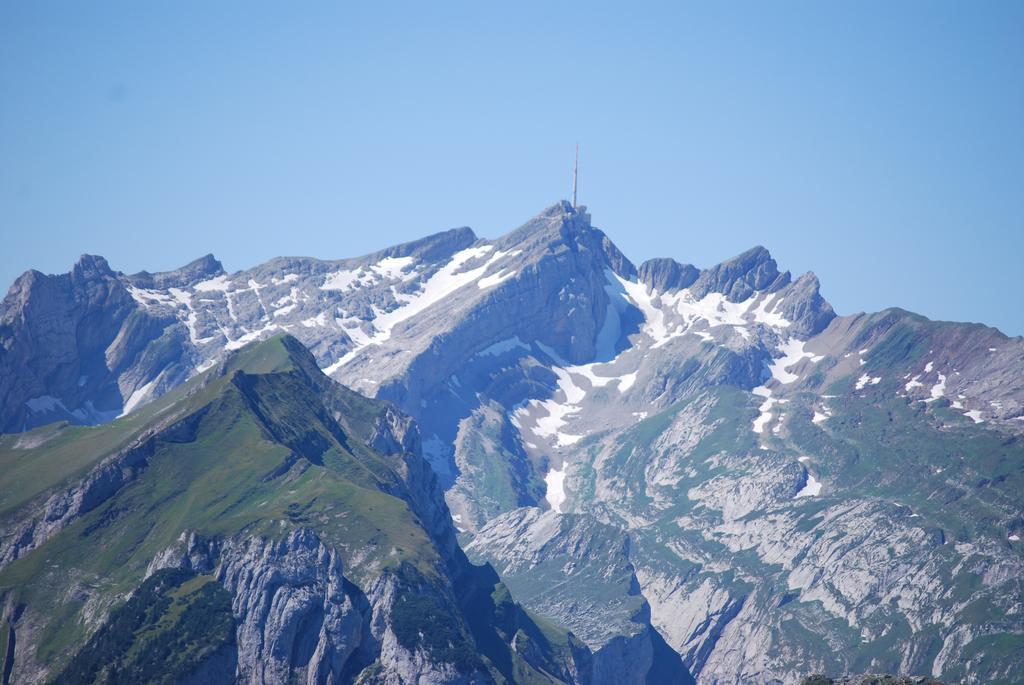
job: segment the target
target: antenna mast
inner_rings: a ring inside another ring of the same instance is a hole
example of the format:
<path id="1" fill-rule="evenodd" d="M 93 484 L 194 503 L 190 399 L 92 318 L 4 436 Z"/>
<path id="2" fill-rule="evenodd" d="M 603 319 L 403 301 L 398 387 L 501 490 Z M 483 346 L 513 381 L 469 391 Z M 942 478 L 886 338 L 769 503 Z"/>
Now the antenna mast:
<path id="1" fill-rule="evenodd" d="M 579 147 L 578 142 L 576 145 L 576 152 L 573 175 L 572 204 L 574 211 L 577 207 L 577 177 L 578 169 Z"/>

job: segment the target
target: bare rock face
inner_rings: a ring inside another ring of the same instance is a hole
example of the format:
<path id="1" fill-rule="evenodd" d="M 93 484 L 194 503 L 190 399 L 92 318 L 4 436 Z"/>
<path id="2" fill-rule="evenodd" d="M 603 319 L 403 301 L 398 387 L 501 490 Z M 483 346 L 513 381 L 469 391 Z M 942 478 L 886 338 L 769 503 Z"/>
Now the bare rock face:
<path id="1" fill-rule="evenodd" d="M 64 426 L 49 428 L 58 433 L 15 447 L 4 437 L 2 459 L 30 449 L 28 462 L 43 460 L 60 469 L 21 502 L 4 497 L 0 575 L 0 612 L 7 639 L 2 659 L 14 682 L 39 683 L 74 674 L 105 673 L 132 681 L 149 681 L 154 670 L 166 669 L 179 682 L 331 685 L 337 683 L 464 685 L 543 680 L 570 685 L 591 685 L 597 660 L 627 673 L 630 650 L 616 657 L 597 656 L 561 628 L 539 626 L 509 595 L 492 568 L 470 564 L 461 549 L 434 472 L 422 457 L 416 424 L 392 405 L 360 396 L 326 378 L 297 339 L 281 336 L 251 345 L 135 417 L 87 431 L 88 440 L 73 442 L 84 431 Z M 46 446 L 66 438 L 83 452 L 81 465 L 69 467 Z M 35 557 L 66 559 L 41 573 L 21 573 Z M 55 642 L 51 635 L 68 623 L 75 626 L 66 642 Z M 176 540 L 160 550 L 152 542 Z"/>
<path id="2" fill-rule="evenodd" d="M 918 677 L 912 676 L 897 676 L 885 674 L 875 674 L 873 675 L 852 675 L 833 678 L 821 675 L 807 676 L 800 681 L 800 685 L 944 685 L 941 681 L 931 678 L 922 676 Z"/>
<path id="3" fill-rule="evenodd" d="M 258 537 L 232 539 L 222 543 L 203 539 L 188 533 L 154 560 L 149 573 L 168 567 L 212 573 L 231 594 L 233 610 L 237 623 L 237 683 L 302 683 L 318 685 L 348 681 L 358 675 L 361 683 L 432 683 L 458 685 L 493 682 L 484 671 L 467 674 L 451 664 L 440 661 L 421 647 L 407 648 L 397 636 L 393 627 L 395 607 L 407 590 L 391 573 L 381 576 L 365 595 L 345 576 L 340 554 L 326 546 L 312 530 L 299 529 L 277 540 Z M 424 585 L 419 592 L 434 592 Z"/>
<path id="4" fill-rule="evenodd" d="M 559 202 L 505 236 L 489 241 L 462 227 L 354 259 L 281 258 L 229 275 L 208 257 L 170 274 L 117 275 L 98 258 L 85 260 L 65 276 L 24 275 L 0 308 L 0 430 L 11 432 L 59 418 L 86 424 L 141 405 L 255 340 L 287 330 L 310 349 L 303 367 L 319 368 L 357 393 L 395 403 L 366 428 L 343 427 L 392 459 L 396 476 L 382 487 L 405 500 L 448 559 L 459 556 L 456 531 L 475 558 L 491 560 L 537 613 L 571 626 L 594 649 L 577 652 L 564 680 L 591 683 L 600 671 L 623 681 L 658 664 L 661 639 L 703 683 L 793 683 L 811 670 L 837 674 L 863 667 L 972 683 L 1009 682 L 1021 667 L 1021 508 L 1024 420 L 1024 340 L 981 325 L 935 322 L 902 310 L 837 317 L 812 272 L 794 279 L 760 246 L 706 270 L 663 258 L 634 267 L 582 209 Z M 366 587 L 372 641 L 387 658 L 359 672 L 363 682 L 388 682 L 392 671 L 433 681 L 455 676 L 395 632 L 387 615 L 402 584 Z M 39 508 L 0 537 L 0 558 L 11 560 L 42 544 L 100 493 L 114 492 L 135 473 L 126 467 L 76 492 L 54 493 L 51 509 Z M 537 641 L 514 634 L 517 653 L 539 655 Z"/>
<path id="5" fill-rule="evenodd" d="M 103 257 L 84 255 L 68 274 L 49 276 L 29 270 L 14 283 L 0 307 L 0 432 L 21 431 L 59 419 L 88 424 L 108 421 L 120 414 L 131 395 L 147 383 L 162 384 L 164 389 L 180 384 L 188 377 L 187 350 L 173 326 L 176 317 L 141 308 L 131 295 L 124 277 L 112 271 Z"/>
<path id="6" fill-rule="evenodd" d="M 458 503 L 459 517 L 457 525 L 464 530 L 476 530 L 490 520 L 513 507 L 526 506 L 538 506 L 544 499 L 545 486 L 537 474 L 526 451 L 516 439 L 517 430 L 500 403 L 492 401 L 474 410 L 460 422 L 454 448 L 454 457 L 459 476 L 446 496 L 450 503 Z"/>
<path id="7" fill-rule="evenodd" d="M 155 273 L 155 274 L 144 271 L 128 276 L 126 280 L 132 285 L 141 289 L 164 290 L 171 288 L 186 288 L 192 284 L 214 278 L 225 273 L 221 264 L 212 254 L 208 254 L 180 268 L 172 271 Z"/>
<path id="8" fill-rule="evenodd" d="M 651 624 L 650 607 L 642 595 L 629 557 L 631 538 L 619 528 L 605 524 L 588 515 L 562 515 L 532 507 L 524 507 L 499 516 L 480 529 L 466 549 L 471 558 L 493 564 L 513 592 L 529 608 L 567 626 L 593 650 L 592 685 L 623 683 L 638 685 L 649 682 L 683 685 L 694 681 L 678 656 Z M 558 586 L 567 584 L 576 588 L 571 594 L 558 591 Z"/>
<path id="9" fill-rule="evenodd" d="M 238 681 L 246 683 L 285 682 L 301 681 L 310 685 L 340 681 L 350 660 L 359 648 L 368 654 L 372 651 L 372 639 L 369 634 L 369 609 L 365 598 L 348 591 L 340 557 L 326 547 L 311 531 L 299 530 L 278 541 L 250 539 L 225 547 L 217 574 L 218 580 L 232 593 L 234 612 L 238 622 Z"/>
<path id="10" fill-rule="evenodd" d="M 480 666 L 461 671 L 454 664 L 438 661 L 423 644 L 411 645 L 399 635 L 401 629 L 397 624 L 402 620 L 398 618 L 399 605 L 408 600 L 408 593 L 413 592 L 418 597 L 431 596 L 441 600 L 446 599 L 435 597 L 436 590 L 423 586 L 413 589 L 399 582 L 395 576 L 388 575 L 380 579 L 368 594 L 374 612 L 371 628 L 374 637 L 379 643 L 378 668 L 370 667 L 360 677 L 360 681 L 377 685 L 401 685 L 405 683 L 447 683 L 453 685 L 483 685 L 494 681 Z"/>
<path id="11" fill-rule="evenodd" d="M 185 532 L 178 541 L 155 557 L 146 575 L 168 567 L 213 575 L 230 592 L 237 629 L 234 683 L 305 683 L 315 685 L 354 681 L 365 684 L 394 685 L 421 683 L 436 685 L 484 685 L 495 682 L 479 660 L 471 656 L 468 663 L 433 653 L 427 640 L 411 645 L 402 610 L 410 599 L 428 598 L 438 607 L 451 607 L 454 598 L 432 583 L 400 578 L 401 573 L 384 573 L 363 594 L 344 574 L 340 554 L 326 546 L 313 531 L 301 529 L 274 540 L 261 537 L 237 538 L 222 542 Z M 587 684 L 612 683 L 614 674 L 633 674 L 635 664 L 650 661 L 650 644 L 623 642 L 593 657 L 581 646 L 562 675 L 561 682 Z M 535 647 L 523 632 L 518 650 L 528 663 L 541 663 L 551 655 L 530 654 Z M 204 671 L 213 671 L 221 659 L 219 654 Z M 454 608 L 444 621 L 458 621 Z"/>
<path id="12" fill-rule="evenodd" d="M 779 308 L 783 316 L 792 323 L 791 330 L 796 334 L 802 337 L 810 337 L 823 331 L 836 316 L 831 306 L 820 294 L 819 289 L 820 285 L 816 276 L 812 273 L 807 273 L 796 280 L 788 290 L 787 296 L 783 298 Z"/>
<path id="13" fill-rule="evenodd" d="M 682 264 L 670 258 L 653 258 L 642 263 L 637 269 L 639 280 L 654 289 L 663 292 L 686 288 L 693 284 L 701 274 L 700 270 L 691 264 Z"/>
<path id="14" fill-rule="evenodd" d="M 700 299 L 713 292 L 723 293 L 730 302 L 742 302 L 758 291 L 773 292 L 790 283 L 790 274 L 779 272 L 775 261 L 764 247 L 758 246 L 701 273 L 691 287 L 695 298 Z"/>

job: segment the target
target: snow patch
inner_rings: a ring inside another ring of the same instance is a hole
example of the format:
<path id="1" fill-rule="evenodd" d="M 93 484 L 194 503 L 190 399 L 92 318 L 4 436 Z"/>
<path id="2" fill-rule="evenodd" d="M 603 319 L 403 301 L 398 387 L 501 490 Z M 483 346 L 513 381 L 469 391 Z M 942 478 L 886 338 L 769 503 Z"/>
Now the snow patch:
<path id="1" fill-rule="evenodd" d="M 190 339 L 193 344 L 204 344 L 213 340 L 213 337 L 199 339 L 196 326 L 198 320 L 198 316 L 191 304 L 192 294 L 177 288 L 172 288 L 167 289 L 170 294 L 179 304 L 183 305 L 187 313 L 185 318 L 185 322 L 189 333 Z"/>
<path id="2" fill-rule="evenodd" d="M 924 401 L 931 402 L 943 397 L 945 390 L 946 376 L 940 373 L 938 376 L 938 381 L 931 389 L 930 394 L 931 396 Z"/>
<path id="3" fill-rule="evenodd" d="M 666 339 L 668 332 L 666 328 L 664 311 L 655 305 L 655 301 L 658 297 L 656 291 L 648 292 L 647 285 L 638 281 L 627 280 L 610 270 L 605 270 L 606 280 L 614 287 L 616 282 L 627 297 L 643 314 L 645 321 L 644 332 L 652 338 L 656 344 Z"/>
<path id="4" fill-rule="evenodd" d="M 788 384 L 800 378 L 797 374 L 791 373 L 787 370 L 805 358 L 809 358 L 815 363 L 821 360 L 822 356 L 816 356 L 812 353 L 804 350 L 806 343 L 793 338 L 783 343 L 779 349 L 784 355 L 772 363 L 769 368 L 772 376 L 782 384 Z"/>
<path id="5" fill-rule="evenodd" d="M 449 460 L 449 454 L 448 445 L 435 434 L 422 441 L 421 446 L 421 450 L 424 457 L 428 462 L 436 473 L 443 475 L 450 475 L 451 471 Z"/>
<path id="6" fill-rule="evenodd" d="M 529 351 L 531 350 L 530 346 L 520 340 L 518 336 L 514 336 L 500 341 L 491 345 L 484 349 L 476 353 L 476 356 L 497 356 L 511 351 L 515 349 L 520 348 Z"/>
<path id="7" fill-rule="evenodd" d="M 413 257 L 386 257 L 373 264 L 362 266 L 356 269 L 344 269 L 328 274 L 319 289 L 327 291 L 340 291 L 345 292 L 370 285 L 382 279 L 395 280 L 409 280 L 415 276 L 415 270 L 410 268 L 414 262 Z"/>
<path id="8" fill-rule="evenodd" d="M 352 288 L 352 286 L 358 283 L 362 284 L 362 279 L 366 279 L 367 275 L 365 271 L 361 269 L 359 270 L 342 270 L 328 275 L 323 283 L 320 287 L 321 290 L 330 291 L 346 291 Z"/>
<path id="9" fill-rule="evenodd" d="M 859 391 L 863 389 L 868 385 L 877 385 L 881 381 L 881 377 L 872 377 L 868 374 L 864 374 L 859 377 L 855 386 L 855 389 Z"/>
<path id="10" fill-rule="evenodd" d="M 25 404 L 33 414 L 44 413 L 61 410 L 84 422 L 97 423 L 103 423 L 113 420 L 117 416 L 116 412 L 107 410 L 102 411 L 96 409 L 91 401 L 87 401 L 79 408 L 70 411 L 60 399 L 47 395 L 43 395 L 27 400 Z"/>
<path id="11" fill-rule="evenodd" d="M 274 317 L 285 316 L 295 310 L 298 305 L 294 303 L 279 308 L 274 311 L 273 314 Z"/>
<path id="12" fill-rule="evenodd" d="M 225 274 L 214 278 L 196 283 L 193 287 L 195 291 L 202 292 L 220 291 L 224 292 L 228 291 L 230 284 L 229 278 Z"/>
<path id="13" fill-rule="evenodd" d="M 24 403 L 32 413 L 41 413 L 53 411 L 59 409 L 66 412 L 68 411 L 61 400 L 52 396 L 47 395 L 43 395 L 28 400 Z"/>
<path id="14" fill-rule="evenodd" d="M 497 273 L 480 279 L 477 284 L 481 290 L 495 286 L 506 280 L 511 278 L 517 274 L 518 272 L 514 270 L 507 271 L 501 270 Z"/>
<path id="15" fill-rule="evenodd" d="M 637 376 L 637 372 L 633 372 L 619 377 L 619 384 L 618 388 L 620 392 L 626 392 L 635 383 Z"/>
<path id="16" fill-rule="evenodd" d="M 551 507 L 551 509 L 557 513 L 562 513 L 562 506 L 566 499 L 566 494 L 564 489 L 565 469 L 564 464 L 561 470 L 550 469 L 545 476 L 545 482 L 547 486 L 545 497 Z"/>
<path id="17" fill-rule="evenodd" d="M 530 400 L 527 406 L 543 409 L 547 412 L 546 416 L 538 418 L 533 432 L 538 436 L 548 438 L 554 437 L 558 446 L 562 447 L 574 444 L 585 436 L 564 433 L 560 430 L 567 422 L 567 417 L 577 414 L 581 409 L 580 405 L 589 390 L 578 383 L 575 377 L 583 377 L 589 384 L 591 389 L 604 387 L 617 380 L 619 393 L 623 393 L 633 386 L 637 378 L 637 371 L 615 376 L 603 376 L 596 373 L 597 368 L 614 364 L 615 360 L 578 365 L 571 365 L 549 346 L 537 341 L 536 345 L 554 362 L 549 368 L 558 377 L 556 393 L 561 391 L 565 398 L 564 402 L 553 398 L 546 400 Z M 515 411 L 513 422 L 518 421 L 527 411 L 524 406 Z"/>
<path id="18" fill-rule="evenodd" d="M 751 307 L 755 300 L 751 299 L 740 303 L 734 303 L 730 301 L 721 293 L 710 293 L 701 299 L 697 301 L 687 288 L 673 295 L 668 295 L 664 298 L 667 304 L 673 307 L 678 314 L 682 316 L 687 327 L 699 320 L 707 321 L 710 327 L 726 325 L 737 326 L 744 326 L 749 322 L 743 317 Z"/>
<path id="19" fill-rule="evenodd" d="M 803 488 L 793 496 L 796 498 L 812 496 L 817 496 L 820 494 L 822 483 L 815 478 L 808 470 L 807 475 L 807 480 Z"/>
<path id="20" fill-rule="evenodd" d="M 157 377 L 135 390 L 124 404 L 122 411 L 117 417 L 128 415 L 145 401 L 151 397 L 153 389 L 159 380 L 160 376 Z"/>
<path id="21" fill-rule="evenodd" d="M 777 310 L 782 301 L 777 292 L 769 296 L 763 297 L 758 307 L 752 310 L 753 320 L 775 328 L 785 328 L 790 326 L 791 322 L 783 317 Z"/>
<path id="22" fill-rule="evenodd" d="M 547 415 L 537 419 L 535 423 L 534 434 L 541 437 L 548 438 L 554 437 L 558 447 L 573 445 L 584 436 L 561 433 L 559 429 L 566 425 L 566 417 L 577 412 L 579 408 L 572 405 L 565 404 L 550 400 L 542 402 L 533 399 L 529 404 L 545 410 Z M 512 422 L 516 427 L 521 429 L 521 417 L 529 411 L 527 407 L 521 407 L 513 413 Z"/>
<path id="23" fill-rule="evenodd" d="M 389 312 L 381 312 L 371 321 L 376 332 L 328 368 L 334 370 L 349 362 L 364 348 L 369 345 L 379 344 L 389 339 L 393 328 L 398 324 L 422 312 L 461 288 L 479 279 L 494 262 L 509 254 L 503 251 L 496 251 L 482 266 L 460 272 L 465 262 L 482 257 L 495 249 L 493 245 L 483 245 L 478 247 L 471 247 L 456 253 L 447 264 L 436 271 L 431 277 L 421 284 L 419 291 L 413 294 L 396 293 L 396 297 L 403 304 Z"/>
<path id="24" fill-rule="evenodd" d="M 753 394 L 767 398 L 759 407 L 760 414 L 753 422 L 753 431 L 756 433 L 762 433 L 766 424 L 772 417 L 771 410 L 773 406 L 777 401 L 771 395 L 771 391 L 764 386 L 760 386 L 752 390 Z"/>
<path id="25" fill-rule="evenodd" d="M 785 413 L 781 413 L 779 417 L 778 423 L 774 426 L 772 430 L 773 434 L 780 434 L 786 417 Z"/>
<path id="26" fill-rule="evenodd" d="M 148 308 L 155 305 L 173 305 L 174 301 L 167 293 L 161 291 L 138 288 L 132 285 L 128 285 L 127 289 L 132 298 L 138 303 Z"/>
<path id="27" fill-rule="evenodd" d="M 394 279 L 408 278 L 407 274 L 403 273 L 414 263 L 414 257 L 387 257 L 368 267 L 374 272 L 385 278 Z"/>
<path id="28" fill-rule="evenodd" d="M 271 331 L 280 329 L 280 326 L 273 324 L 267 324 L 264 328 L 246 333 L 238 338 L 228 342 L 225 346 L 225 350 L 234 350 L 242 348 L 249 343 L 259 339 L 262 335 Z"/>
<path id="29" fill-rule="evenodd" d="M 309 328 L 318 327 L 324 327 L 328 325 L 327 314 L 326 312 L 320 312 L 316 317 L 308 318 L 300 322 L 302 326 Z"/>

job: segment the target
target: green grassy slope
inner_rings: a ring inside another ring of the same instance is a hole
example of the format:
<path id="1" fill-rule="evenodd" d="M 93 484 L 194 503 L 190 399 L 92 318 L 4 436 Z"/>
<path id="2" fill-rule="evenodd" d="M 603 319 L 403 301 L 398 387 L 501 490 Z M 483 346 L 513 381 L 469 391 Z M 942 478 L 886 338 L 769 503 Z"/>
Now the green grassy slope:
<path id="1" fill-rule="evenodd" d="M 160 628 L 180 623 L 181 598 L 202 590 L 172 584 L 158 592 L 142 581 L 150 561 L 188 530 L 215 540 L 243 536 L 283 537 L 296 528 L 310 529 L 342 554 L 347 577 L 363 587 L 387 570 L 409 569 L 424 583 L 440 583 L 465 557 L 445 558 L 415 512 L 400 455 L 385 456 L 366 445 L 375 422 L 387 406 L 347 391 L 323 377 L 306 351 L 293 338 L 277 337 L 244 349 L 221 367 L 215 368 L 140 411 L 106 425 L 87 428 L 48 426 L 18 438 L 4 437 L 0 443 L 0 518 L 7 524 L 48 494 L 76 482 L 90 469 L 144 436 L 151 442 L 146 462 L 132 481 L 31 552 L 0 570 L 0 604 L 27 606 L 42 624 L 36 644 L 17 647 L 34 650 L 37 661 L 77 674 L 67 682 L 105 682 L 86 652 L 118 652 L 107 668 L 126 676 L 161 662 L 149 652 L 175 642 Z M 130 592 L 159 594 L 160 612 L 121 603 Z M 110 621 L 130 621 L 132 634 L 97 627 L 93 615 L 117 607 Z M 507 640 L 513 633 L 490 653 L 529 671 L 533 668 L 510 656 Z M 92 634 L 87 651 L 79 651 Z"/>

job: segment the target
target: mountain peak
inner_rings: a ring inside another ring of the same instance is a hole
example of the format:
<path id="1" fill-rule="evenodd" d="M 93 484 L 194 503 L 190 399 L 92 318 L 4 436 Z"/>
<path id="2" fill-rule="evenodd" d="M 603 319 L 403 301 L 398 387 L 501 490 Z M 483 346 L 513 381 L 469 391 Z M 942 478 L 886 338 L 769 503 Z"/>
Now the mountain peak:
<path id="1" fill-rule="evenodd" d="M 589 248 L 604 254 L 605 259 L 615 272 L 628 277 L 636 276 L 636 270 L 633 265 L 601 230 L 592 225 L 591 216 L 584 205 L 573 207 L 567 200 L 561 200 L 549 206 L 518 228 L 506 234 L 495 241 L 496 246 L 504 251 L 513 249 L 547 251 L 564 245 L 573 251 Z"/>
<path id="2" fill-rule="evenodd" d="M 107 261 L 104 257 L 96 255 L 82 254 L 74 266 L 71 273 L 73 279 L 82 280 L 100 276 L 110 276 L 114 275 Z"/>
<path id="3" fill-rule="evenodd" d="M 264 339 L 253 342 L 236 351 L 224 361 L 222 375 L 228 375 L 238 371 L 253 375 L 279 373 L 298 368 L 313 377 L 320 376 L 321 372 L 314 357 L 298 339 L 287 333 L 278 333 Z"/>
<path id="4" fill-rule="evenodd" d="M 807 272 L 798 278 L 792 285 L 786 298 L 781 304 L 781 308 L 786 318 L 793 322 L 794 330 L 803 335 L 814 335 L 824 330 L 836 316 L 832 307 L 819 293 L 820 284 L 816 275 L 812 272 Z"/>
<path id="5" fill-rule="evenodd" d="M 223 265 L 211 254 L 207 254 L 179 268 L 171 271 L 152 273 L 144 271 L 128 276 L 129 282 L 138 287 L 163 289 L 171 287 L 182 287 L 224 274 Z"/>
<path id="6" fill-rule="evenodd" d="M 590 217 L 585 207 L 573 208 L 569 202 L 562 200 L 547 207 L 518 228 L 508 233 L 498 240 L 501 246 L 516 244 L 530 239 L 536 236 L 541 236 L 547 238 L 553 237 L 557 238 L 563 233 L 563 229 L 572 230 L 585 230 L 591 228 Z"/>
<path id="7" fill-rule="evenodd" d="M 716 266 L 704 270 L 692 285 L 691 290 L 699 300 L 711 292 L 723 293 L 731 302 L 742 302 L 756 291 L 774 291 L 788 284 L 791 279 L 789 272 L 780 273 L 776 262 L 765 247 L 758 245 Z"/>
<path id="8" fill-rule="evenodd" d="M 654 289 L 663 292 L 685 288 L 693 284 L 700 275 L 700 270 L 691 264 L 684 264 L 670 258 L 652 258 L 642 263 L 638 268 L 638 276 L 639 280 Z"/>
<path id="9" fill-rule="evenodd" d="M 472 228 L 464 226 L 438 232 L 419 239 L 390 247 L 370 255 L 371 260 L 376 261 L 383 258 L 394 257 L 407 257 L 411 256 L 424 261 L 439 261 L 447 259 L 452 255 L 461 250 L 470 247 L 479 240 Z"/>

